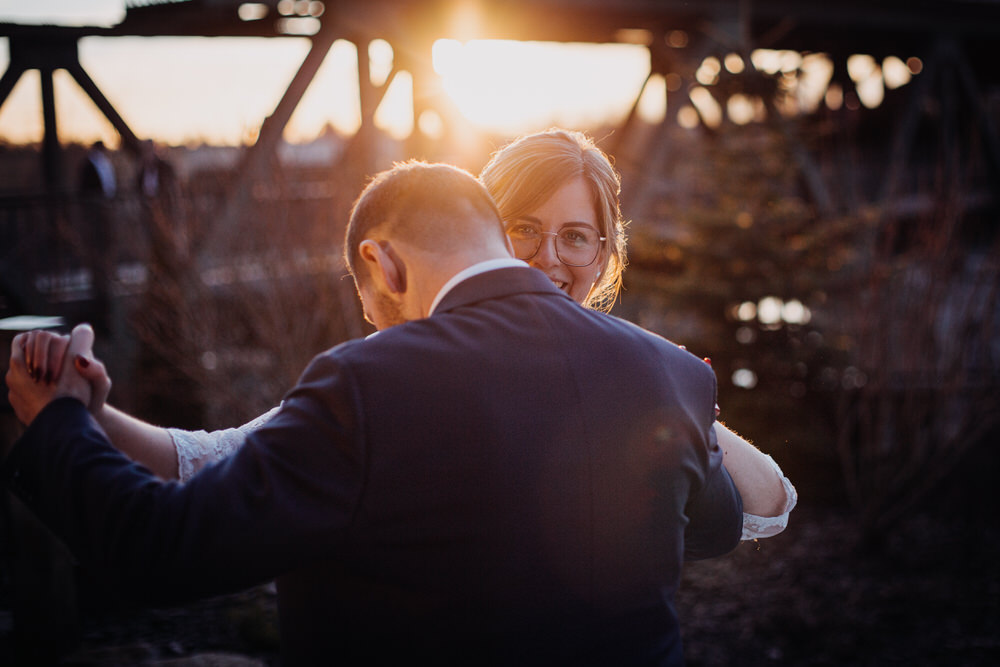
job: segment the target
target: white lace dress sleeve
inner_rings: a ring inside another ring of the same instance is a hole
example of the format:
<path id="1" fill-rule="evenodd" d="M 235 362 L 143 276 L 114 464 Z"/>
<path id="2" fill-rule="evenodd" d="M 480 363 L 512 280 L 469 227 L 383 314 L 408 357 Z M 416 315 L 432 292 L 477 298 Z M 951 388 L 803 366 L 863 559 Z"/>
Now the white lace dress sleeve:
<path id="1" fill-rule="evenodd" d="M 743 518 L 742 540 L 750 540 L 770 537 L 781 533 L 787 526 L 789 514 L 794 508 L 797 502 L 797 493 L 790 481 L 783 473 L 773 458 L 767 456 L 768 460 L 781 479 L 786 496 L 786 502 L 781 514 L 774 517 L 763 517 L 744 513 Z"/>
<path id="2" fill-rule="evenodd" d="M 244 444 L 247 434 L 259 427 L 271 418 L 281 406 L 277 406 L 240 427 L 207 432 L 203 430 L 191 431 L 169 428 L 167 430 L 174 444 L 177 453 L 179 478 L 181 482 L 186 482 L 202 468 L 209 464 L 222 459 L 236 451 Z"/>

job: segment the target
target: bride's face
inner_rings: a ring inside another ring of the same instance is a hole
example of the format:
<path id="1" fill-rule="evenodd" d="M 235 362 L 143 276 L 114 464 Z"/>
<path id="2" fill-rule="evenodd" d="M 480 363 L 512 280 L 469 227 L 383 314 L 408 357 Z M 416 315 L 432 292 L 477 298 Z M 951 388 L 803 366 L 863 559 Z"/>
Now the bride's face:
<path id="1" fill-rule="evenodd" d="M 519 223 L 527 224 L 543 232 L 537 252 L 529 258 L 521 257 L 532 266 L 544 272 L 555 285 L 580 304 L 585 301 L 602 272 L 607 258 L 603 242 L 599 242 L 599 247 L 593 260 L 587 266 L 571 266 L 561 260 L 556 249 L 556 233 L 565 232 L 602 236 L 602 231 L 591 191 L 582 177 L 577 177 L 561 187 L 541 206 L 515 220 L 504 221 L 510 236 Z M 519 257 L 525 253 L 516 253 Z"/>

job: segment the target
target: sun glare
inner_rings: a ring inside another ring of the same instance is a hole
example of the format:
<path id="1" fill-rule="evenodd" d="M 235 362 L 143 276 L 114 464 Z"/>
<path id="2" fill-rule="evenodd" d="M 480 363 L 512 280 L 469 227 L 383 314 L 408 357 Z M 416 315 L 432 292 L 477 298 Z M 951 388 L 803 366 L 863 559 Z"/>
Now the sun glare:
<path id="1" fill-rule="evenodd" d="M 368 48 L 370 79 L 372 84 L 379 87 L 385 83 L 392 69 L 394 60 L 394 55 L 392 47 L 387 41 L 380 39 L 376 39 L 369 43 Z"/>
<path id="2" fill-rule="evenodd" d="M 912 77 L 911 73 L 904 62 L 899 58 L 895 56 L 889 56 L 883 62 L 882 69 L 885 86 L 890 89 L 898 88 L 909 82 Z"/>
<path id="3" fill-rule="evenodd" d="M 627 44 L 586 45 L 494 40 L 475 40 L 463 43 L 455 40 L 438 40 L 433 47 L 433 65 L 441 80 L 444 89 L 466 119 L 479 128 L 506 133 L 515 133 L 551 124 L 585 127 L 600 122 L 618 120 L 627 113 L 649 69 L 648 51 L 642 46 Z"/>
<path id="4" fill-rule="evenodd" d="M 406 139 L 410 134 L 414 126 L 412 98 L 412 78 L 410 74 L 404 71 L 395 76 L 375 114 L 375 125 L 386 131 L 390 136 L 398 140 Z"/>
<path id="5" fill-rule="evenodd" d="M 826 54 L 815 53 L 804 56 L 802 66 L 802 75 L 798 80 L 795 94 L 800 107 L 808 113 L 815 111 L 820 105 L 829 86 L 834 70 L 833 63 Z"/>
<path id="6" fill-rule="evenodd" d="M 708 127 L 714 128 L 719 126 L 722 121 L 722 110 L 718 103 L 709 91 L 702 87 L 695 87 L 690 91 L 689 96 L 700 117 Z"/>
<path id="7" fill-rule="evenodd" d="M 665 118 L 667 103 L 667 83 L 665 78 L 658 74 L 650 77 L 645 89 L 638 103 L 638 113 L 644 121 L 655 124 L 661 122 Z"/>

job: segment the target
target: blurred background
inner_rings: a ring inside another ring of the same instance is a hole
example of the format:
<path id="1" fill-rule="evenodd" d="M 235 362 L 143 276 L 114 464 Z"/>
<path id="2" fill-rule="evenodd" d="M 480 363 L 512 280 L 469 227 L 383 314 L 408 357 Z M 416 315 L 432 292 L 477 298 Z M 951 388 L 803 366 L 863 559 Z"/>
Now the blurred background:
<path id="1" fill-rule="evenodd" d="M 996 517 L 1000 424 L 1000 250 L 998 238 L 1000 78 L 995 50 L 1000 31 L 1000 2 L 985 0 L 808 3 L 758 0 L 652 1 L 349 0 L 240 2 L 228 0 L 0 0 L 0 244 L 0 363 L 17 330 L 92 322 L 115 384 L 110 402 L 156 423 L 189 428 L 235 427 L 276 404 L 316 352 L 369 332 L 340 256 L 346 213 L 368 176 L 408 157 L 450 162 L 477 174 L 492 152 L 520 134 L 560 126 L 592 135 L 621 171 L 629 253 L 623 291 L 612 311 L 713 360 L 723 421 L 776 459 L 801 495 L 786 532 L 686 569 L 679 606 L 690 665 L 995 664 L 1000 657 L 1000 549 Z M 97 592 L 58 545 L 7 497 L 0 548 L 0 655 L 25 664 L 207 664 L 278 664 L 272 592 L 267 587 L 181 609 L 123 612 Z M 14 439 L 20 430 L 0 396 L 0 438 Z"/>

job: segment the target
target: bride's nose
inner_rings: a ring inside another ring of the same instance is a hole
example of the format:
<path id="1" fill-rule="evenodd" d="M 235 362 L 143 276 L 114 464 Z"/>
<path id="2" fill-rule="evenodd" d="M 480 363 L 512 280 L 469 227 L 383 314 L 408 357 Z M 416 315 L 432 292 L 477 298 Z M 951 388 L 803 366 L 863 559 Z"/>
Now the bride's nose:
<path id="1" fill-rule="evenodd" d="M 543 232 L 540 242 L 538 250 L 532 259 L 534 263 L 541 267 L 549 267 L 561 263 L 556 251 L 556 241 L 558 237 L 554 234 Z"/>

